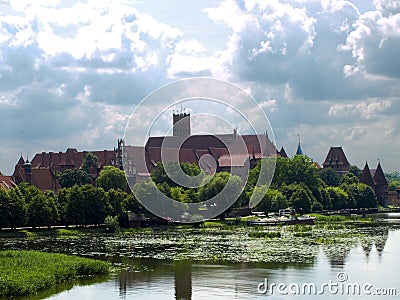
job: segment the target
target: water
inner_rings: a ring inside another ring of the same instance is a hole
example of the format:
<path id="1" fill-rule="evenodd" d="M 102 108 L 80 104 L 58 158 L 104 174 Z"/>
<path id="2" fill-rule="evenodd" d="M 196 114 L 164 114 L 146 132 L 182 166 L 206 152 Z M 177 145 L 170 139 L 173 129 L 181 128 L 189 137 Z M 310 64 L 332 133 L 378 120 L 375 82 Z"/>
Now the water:
<path id="1" fill-rule="evenodd" d="M 124 268 L 107 278 L 92 278 L 74 286 L 70 283 L 42 293 L 33 298 L 38 299 L 93 299 L 97 300 L 114 299 L 208 299 L 287 299 L 291 297 L 302 299 L 398 299 L 400 292 L 400 282 L 397 273 L 400 268 L 400 230 L 390 227 L 343 229 L 337 228 L 330 230 L 316 226 L 313 229 L 313 237 L 293 238 L 290 232 L 284 231 L 281 239 L 261 239 L 249 238 L 248 233 L 255 228 L 209 229 L 203 232 L 197 230 L 173 230 L 121 237 L 100 235 L 65 238 L 43 237 L 23 239 L 0 239 L 0 249 L 34 249 L 55 252 L 61 252 L 96 257 L 123 264 Z M 353 295 L 353 288 L 349 292 L 332 289 L 332 293 L 326 286 L 323 294 L 310 296 L 307 289 L 303 294 L 301 289 L 306 284 L 316 288 L 317 292 L 329 281 L 341 288 L 356 285 L 360 287 L 367 283 L 371 284 L 370 293 L 376 292 L 376 288 L 395 288 L 397 296 L 366 296 L 361 289 L 359 295 Z M 312 242 L 321 237 L 326 238 L 327 243 L 317 244 Z M 221 263 L 221 256 L 235 262 Z M 264 290 L 266 280 L 269 287 L 267 294 L 260 293 Z M 336 237 L 340 238 L 340 243 L 328 243 Z M 279 284 L 287 284 L 280 292 L 277 288 Z M 175 257 L 187 259 L 174 262 Z M 202 256 L 206 258 L 207 262 L 201 261 Z M 301 294 L 293 296 L 294 291 Z M 340 283 L 341 278 L 347 279 Z M 218 258 L 213 262 L 213 257 Z"/>
<path id="2" fill-rule="evenodd" d="M 287 299 L 294 296 L 283 295 L 275 289 L 272 295 L 261 294 L 258 290 L 258 285 L 267 279 L 269 284 L 276 283 L 292 284 L 292 288 L 296 288 L 296 284 L 300 287 L 305 283 L 314 283 L 319 291 L 324 283 L 334 282 L 339 283 L 337 276 L 347 276 L 347 280 L 342 284 L 358 284 L 362 288 L 362 284 L 369 283 L 373 286 L 369 291 L 373 293 L 376 288 L 397 288 L 397 296 L 368 296 L 367 299 L 398 299 L 400 292 L 400 280 L 396 274 L 400 267 L 399 255 L 400 251 L 400 230 L 388 230 L 387 239 L 361 244 L 352 248 L 344 255 L 339 255 L 329 250 L 328 246 L 322 245 L 314 262 L 306 264 L 276 264 L 261 263 L 257 264 L 247 263 L 226 264 L 193 262 L 189 261 L 171 262 L 147 259 L 137 260 L 133 259 L 123 261 L 132 265 L 133 269 L 121 272 L 104 282 L 86 286 L 76 286 L 69 290 L 47 298 L 55 300 L 68 299 L 142 299 L 147 300 L 166 299 Z M 358 296 L 343 294 L 333 294 L 326 289 L 324 295 L 296 295 L 294 299 L 308 299 L 313 296 L 322 299 L 366 299 L 365 293 Z M 291 294 L 287 287 L 286 291 Z"/>

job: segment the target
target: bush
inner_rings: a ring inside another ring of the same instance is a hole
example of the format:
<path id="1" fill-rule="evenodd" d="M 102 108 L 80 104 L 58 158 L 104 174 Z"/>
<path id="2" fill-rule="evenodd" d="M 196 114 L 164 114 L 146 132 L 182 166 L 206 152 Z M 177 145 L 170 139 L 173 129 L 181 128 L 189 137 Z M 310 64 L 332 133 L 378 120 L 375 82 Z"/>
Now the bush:
<path id="1" fill-rule="evenodd" d="M 312 205 L 312 208 L 311 208 L 313 212 L 320 211 L 324 210 L 323 209 L 323 205 L 320 203 L 316 201 L 316 203 L 315 201 Z"/>
<path id="2" fill-rule="evenodd" d="M 117 216 L 111 217 L 113 216 L 107 216 L 105 219 L 104 223 L 106 228 L 108 232 L 115 233 L 119 233 L 120 231 L 120 227 L 118 222 L 118 218 Z"/>

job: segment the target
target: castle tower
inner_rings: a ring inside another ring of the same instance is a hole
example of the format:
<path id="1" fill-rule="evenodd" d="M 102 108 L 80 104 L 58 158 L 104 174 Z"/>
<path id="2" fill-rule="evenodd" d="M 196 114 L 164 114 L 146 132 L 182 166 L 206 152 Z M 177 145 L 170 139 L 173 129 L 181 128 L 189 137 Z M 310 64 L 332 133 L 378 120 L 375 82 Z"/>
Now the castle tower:
<path id="1" fill-rule="evenodd" d="M 388 193 L 388 183 L 386 179 L 380 163 L 381 162 L 379 162 L 373 178 L 375 186 L 375 193 L 377 197 L 379 205 L 385 206 L 387 205 Z"/>
<path id="2" fill-rule="evenodd" d="M 190 113 L 180 112 L 182 113 L 173 113 L 173 136 L 189 136 L 191 135 L 190 124 Z"/>
<path id="3" fill-rule="evenodd" d="M 296 155 L 303 155 L 303 152 L 301 146 L 300 136 L 298 133 L 298 141 L 299 139 L 298 146 L 296 152 L 295 156 Z"/>

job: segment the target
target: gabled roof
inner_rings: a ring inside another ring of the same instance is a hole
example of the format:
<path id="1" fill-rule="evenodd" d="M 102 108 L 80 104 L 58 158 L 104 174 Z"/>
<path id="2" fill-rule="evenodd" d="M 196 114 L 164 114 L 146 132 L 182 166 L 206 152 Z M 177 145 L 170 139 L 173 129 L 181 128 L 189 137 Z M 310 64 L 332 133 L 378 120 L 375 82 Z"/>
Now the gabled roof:
<path id="1" fill-rule="evenodd" d="M 22 156 L 23 155 L 21 155 L 17 163 L 17 165 L 23 165 L 25 162 Z"/>
<path id="2" fill-rule="evenodd" d="M 363 170 L 360 178 L 360 182 L 370 186 L 372 187 L 374 186 L 374 182 L 372 176 L 371 177 L 371 172 L 369 168 L 367 161 Z"/>
<path id="3" fill-rule="evenodd" d="M 282 146 L 279 152 L 278 153 L 281 157 L 286 158 L 288 158 L 288 156 L 283 146 Z"/>
<path id="4" fill-rule="evenodd" d="M 344 152 L 341 146 L 339 147 L 331 147 L 323 164 L 323 166 L 340 165 L 350 165 L 349 161 L 348 161 Z"/>
<path id="5" fill-rule="evenodd" d="M 373 178 L 374 182 L 379 185 L 387 185 L 388 183 L 385 177 L 384 173 L 380 164 L 380 162 L 379 162 Z"/>
<path id="6" fill-rule="evenodd" d="M 6 176 L 0 175 L 0 189 L 2 188 L 6 190 L 8 190 L 17 186 L 17 185 L 13 180 L 11 176 Z"/>

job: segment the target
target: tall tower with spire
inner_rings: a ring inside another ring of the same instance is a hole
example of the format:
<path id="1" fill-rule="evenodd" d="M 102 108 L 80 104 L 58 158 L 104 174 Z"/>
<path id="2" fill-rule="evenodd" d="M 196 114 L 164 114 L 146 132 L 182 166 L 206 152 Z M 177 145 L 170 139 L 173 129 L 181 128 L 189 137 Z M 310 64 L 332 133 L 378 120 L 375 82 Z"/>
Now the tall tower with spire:
<path id="1" fill-rule="evenodd" d="M 295 156 L 296 155 L 304 155 L 302 150 L 301 145 L 300 135 L 298 133 L 298 146 L 296 152 Z"/>

